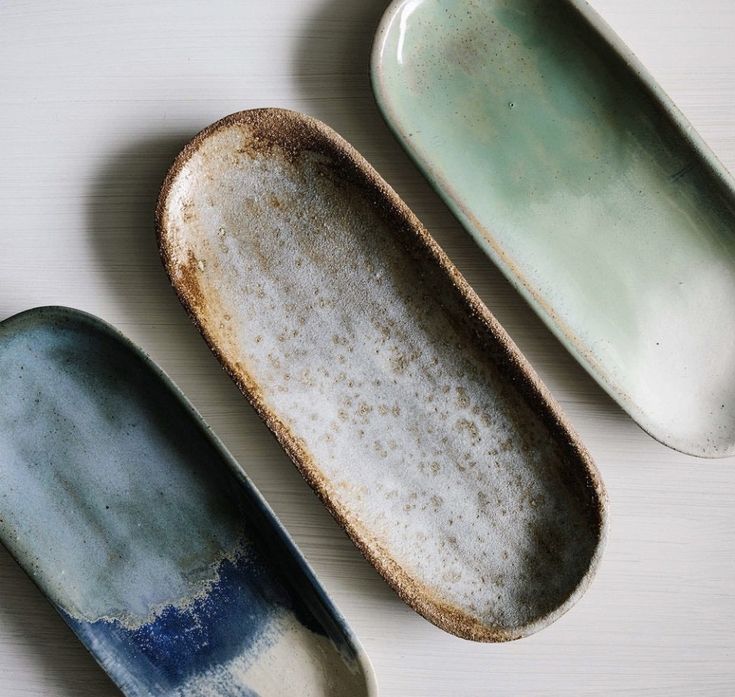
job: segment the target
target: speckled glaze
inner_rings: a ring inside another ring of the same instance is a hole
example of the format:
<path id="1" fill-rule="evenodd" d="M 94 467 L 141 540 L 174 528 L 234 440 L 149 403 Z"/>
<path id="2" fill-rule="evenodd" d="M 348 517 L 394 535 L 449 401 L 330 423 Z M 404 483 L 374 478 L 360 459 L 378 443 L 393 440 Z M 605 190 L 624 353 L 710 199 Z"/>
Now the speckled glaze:
<path id="1" fill-rule="evenodd" d="M 199 134 L 177 158 L 162 189 L 157 214 L 161 254 L 176 291 L 212 349 L 347 533 L 404 600 L 439 627 L 469 639 L 499 641 L 524 636 L 555 620 L 580 596 L 596 568 L 604 535 L 605 517 L 604 491 L 593 464 L 542 385 L 502 329 L 418 221 L 361 156 L 328 127 L 302 114 L 275 109 L 244 112 L 227 117 Z"/>
<path id="2" fill-rule="evenodd" d="M 731 177 L 638 61 L 584 1 L 571 0 L 395 0 L 387 10 L 378 31 L 371 64 L 374 90 L 387 122 L 462 223 L 582 365 L 643 428 L 666 445 L 697 456 L 725 456 L 735 453 L 735 188 Z"/>
<path id="3" fill-rule="evenodd" d="M 373 674 L 365 655 L 266 503 L 182 395 L 152 362 L 110 326 L 89 315 L 68 308 L 48 307 L 22 313 L 0 323 L 0 452 L 0 538 L 127 697 L 346 697 L 376 695 Z"/>

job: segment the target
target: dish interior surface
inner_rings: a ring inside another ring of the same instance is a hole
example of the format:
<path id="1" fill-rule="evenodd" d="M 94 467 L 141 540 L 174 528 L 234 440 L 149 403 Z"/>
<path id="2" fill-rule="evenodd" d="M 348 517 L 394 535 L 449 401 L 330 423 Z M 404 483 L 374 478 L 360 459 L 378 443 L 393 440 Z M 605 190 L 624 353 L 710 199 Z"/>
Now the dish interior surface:
<path id="1" fill-rule="evenodd" d="M 725 456 L 735 451 L 735 199 L 732 179 L 626 48 L 585 3 L 567 0 L 402 0 L 389 6 L 376 39 L 372 65 L 374 90 L 389 125 L 469 231 L 581 363 L 646 430 L 667 445 L 700 456 Z"/>
<path id="2" fill-rule="evenodd" d="M 601 488 L 592 465 L 544 404 L 534 403 L 517 363 L 520 358 L 502 330 L 472 318 L 463 282 L 415 219 L 346 143 L 322 124 L 292 112 L 261 110 L 231 116 L 199 135 L 174 164 L 159 204 L 159 230 L 164 261 L 180 296 L 220 360 L 248 396 L 311 483 L 368 558 L 411 606 L 445 629 L 473 639 L 500 640 L 526 635 L 558 617 L 582 591 L 595 565 L 602 535 Z M 487 312 L 472 295 L 476 313 Z"/>
<path id="3" fill-rule="evenodd" d="M 0 497 L 0 539 L 39 586 L 128 697 L 242 697 L 304 695 L 339 697 L 368 694 L 367 668 L 338 616 L 269 510 L 181 396 L 149 361 L 110 327 L 85 314 L 62 308 L 44 308 L 19 315 L 0 324 L 0 372 L 4 385 L 0 401 L 0 434 L 2 490 Z"/>

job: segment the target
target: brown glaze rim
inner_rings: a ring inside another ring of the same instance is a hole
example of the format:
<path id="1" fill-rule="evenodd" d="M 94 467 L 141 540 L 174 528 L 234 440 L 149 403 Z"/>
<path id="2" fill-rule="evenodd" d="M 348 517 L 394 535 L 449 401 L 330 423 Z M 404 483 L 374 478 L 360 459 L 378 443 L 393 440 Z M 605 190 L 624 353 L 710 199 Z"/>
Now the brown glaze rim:
<path id="1" fill-rule="evenodd" d="M 304 478 L 367 560 L 372 564 L 403 601 L 425 618 L 443 630 L 469 640 L 492 642 L 510 641 L 533 633 L 550 624 L 567 611 L 584 592 L 598 566 L 606 534 L 607 520 L 607 500 L 604 485 L 590 456 L 556 402 L 512 340 L 415 215 L 363 157 L 332 129 L 314 118 L 290 110 L 266 108 L 238 112 L 225 117 L 201 131 L 180 152 L 166 175 L 156 206 L 155 223 L 160 255 L 172 286 L 190 318 L 219 362 L 274 435 Z M 174 281 L 173 251 L 169 243 L 166 216 L 171 189 L 177 176 L 206 139 L 220 131 L 238 125 L 247 127 L 253 135 L 253 149 L 262 151 L 277 147 L 290 157 L 296 158 L 304 150 L 324 153 L 335 162 L 341 175 L 365 189 L 369 198 L 387 220 L 401 229 L 415 262 L 423 262 L 445 278 L 454 297 L 467 312 L 468 323 L 476 337 L 495 354 L 498 364 L 508 375 L 531 408 L 535 410 L 571 461 L 579 465 L 589 497 L 587 504 L 591 531 L 597 538 L 597 545 L 587 571 L 576 587 L 558 607 L 527 624 L 512 629 L 490 626 L 440 597 L 415 579 L 382 547 L 374 542 L 365 527 L 331 496 L 331 484 L 320 472 L 306 446 L 262 399 L 258 384 L 239 363 L 233 364 L 222 353 L 199 319 L 196 308 L 196 298 L 191 289 Z"/>

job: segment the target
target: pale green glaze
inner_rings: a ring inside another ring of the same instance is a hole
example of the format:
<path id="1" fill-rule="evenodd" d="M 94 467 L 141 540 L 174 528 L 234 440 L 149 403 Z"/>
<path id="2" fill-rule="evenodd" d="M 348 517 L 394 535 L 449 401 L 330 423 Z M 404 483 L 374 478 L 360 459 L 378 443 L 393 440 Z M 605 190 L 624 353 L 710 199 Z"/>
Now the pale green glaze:
<path id="1" fill-rule="evenodd" d="M 635 59 L 585 3 L 568 0 L 401 0 L 390 5 L 376 39 L 372 65 L 375 94 L 391 127 L 469 231 L 581 363 L 644 429 L 671 447 L 702 456 L 725 456 L 735 451 L 735 201 L 732 179 Z"/>

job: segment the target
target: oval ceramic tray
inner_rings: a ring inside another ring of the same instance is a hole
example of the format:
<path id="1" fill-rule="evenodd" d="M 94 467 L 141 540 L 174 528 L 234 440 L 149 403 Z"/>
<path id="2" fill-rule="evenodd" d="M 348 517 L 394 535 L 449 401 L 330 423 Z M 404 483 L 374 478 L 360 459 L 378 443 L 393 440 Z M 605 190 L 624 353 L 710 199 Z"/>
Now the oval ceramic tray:
<path id="1" fill-rule="evenodd" d="M 347 697 L 376 694 L 371 668 L 363 652 L 268 506 L 183 396 L 153 363 L 114 329 L 94 317 L 68 308 L 48 307 L 25 312 L 0 323 L 0 432 L 2 492 L 0 499 L 0 538 L 127 697 L 303 697 Z"/>
<path id="2" fill-rule="evenodd" d="M 415 217 L 355 150 L 326 126 L 306 116 L 282 110 L 255 110 L 230 116 L 203 131 L 181 152 L 164 183 L 157 212 L 160 250 L 176 292 L 216 355 L 354 542 L 406 602 L 441 628 L 467 638 L 496 641 L 521 637 L 555 620 L 581 595 L 598 563 L 605 516 L 602 486 L 590 458 L 523 357 Z"/>
<path id="3" fill-rule="evenodd" d="M 378 31 L 372 59 L 372 79 L 377 100 L 390 127 L 470 233 L 588 372 L 651 435 L 673 448 L 701 456 L 725 456 L 735 452 L 735 200 L 732 178 L 638 61 L 584 1 L 575 0 L 395 0 L 387 10 Z"/>

